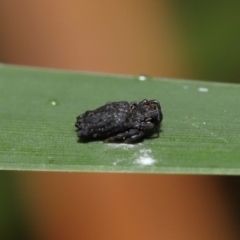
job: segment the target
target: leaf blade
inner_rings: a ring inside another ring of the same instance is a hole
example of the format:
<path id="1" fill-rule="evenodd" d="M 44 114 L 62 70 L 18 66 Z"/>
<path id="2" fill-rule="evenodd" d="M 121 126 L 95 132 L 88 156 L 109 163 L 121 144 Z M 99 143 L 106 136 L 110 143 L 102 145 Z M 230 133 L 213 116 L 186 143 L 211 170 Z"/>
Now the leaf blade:
<path id="1" fill-rule="evenodd" d="M 240 99 L 240 89 L 239 85 L 187 81 L 181 80 L 159 79 L 155 78 L 140 82 L 136 77 L 58 71 L 7 66 L 1 66 L 0 71 L 0 79 L 1 87 L 0 92 L 1 100 L 0 104 L 2 132 L 0 136 L 0 169 L 7 170 L 71 171 L 90 172 L 170 173 L 180 174 L 240 174 L 240 152 L 239 148 L 240 140 L 240 114 L 238 108 L 238 103 Z M 162 105 L 164 117 L 160 137 L 146 140 L 142 143 L 134 145 L 114 144 L 105 144 L 101 142 L 78 143 L 74 126 L 76 116 L 87 110 L 93 109 L 110 101 L 119 101 L 124 100 L 131 101 L 145 99 L 158 99 Z"/>

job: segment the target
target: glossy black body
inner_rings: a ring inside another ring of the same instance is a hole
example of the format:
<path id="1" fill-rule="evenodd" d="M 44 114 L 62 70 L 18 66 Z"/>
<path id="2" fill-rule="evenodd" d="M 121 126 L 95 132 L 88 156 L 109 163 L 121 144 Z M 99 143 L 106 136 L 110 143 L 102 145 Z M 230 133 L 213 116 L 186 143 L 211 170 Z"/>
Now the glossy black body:
<path id="1" fill-rule="evenodd" d="M 77 136 L 81 139 L 87 141 L 101 139 L 107 142 L 117 142 L 134 143 L 142 140 L 154 134 L 159 134 L 160 127 L 163 117 L 160 104 L 157 100 L 144 100 L 140 102 L 133 102 L 129 103 L 125 101 L 117 102 L 110 102 L 94 110 L 85 112 L 85 113 L 78 116 L 75 125 L 77 129 Z"/>

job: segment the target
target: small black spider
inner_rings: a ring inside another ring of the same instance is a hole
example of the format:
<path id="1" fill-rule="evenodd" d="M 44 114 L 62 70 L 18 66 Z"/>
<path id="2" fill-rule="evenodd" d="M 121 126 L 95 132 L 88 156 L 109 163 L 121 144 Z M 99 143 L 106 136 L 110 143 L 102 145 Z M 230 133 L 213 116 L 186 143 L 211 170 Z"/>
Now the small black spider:
<path id="1" fill-rule="evenodd" d="M 125 101 L 117 102 L 109 102 L 103 106 L 91 111 L 86 111 L 85 113 L 78 116 L 75 125 L 77 129 L 77 136 L 81 139 L 85 141 L 101 139 L 105 142 L 117 142 L 134 143 L 139 141 L 156 133 L 159 135 L 160 126 L 163 116 L 161 109 L 160 103 L 156 100 L 149 100 L 144 99 L 143 101 L 139 102 L 136 101 L 129 103 Z"/>

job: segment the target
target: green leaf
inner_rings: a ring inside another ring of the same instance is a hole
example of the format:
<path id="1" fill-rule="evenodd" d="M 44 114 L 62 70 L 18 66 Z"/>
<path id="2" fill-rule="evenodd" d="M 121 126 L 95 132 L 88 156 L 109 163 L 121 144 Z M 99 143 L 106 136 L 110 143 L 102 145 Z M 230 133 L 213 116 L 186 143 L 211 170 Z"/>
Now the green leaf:
<path id="1" fill-rule="evenodd" d="M 148 78 L 144 81 L 140 81 L 138 77 L 95 74 L 16 67 L 1 65 L 0 70 L 0 111 L 1 115 L 0 154 L 0 169 L 7 170 L 72 171 L 89 172 L 174 173 L 213 174 L 240 174 L 240 89 L 239 85 L 188 81 L 168 79 Z M 94 109 L 109 101 L 134 100 L 146 99 L 158 99 L 162 106 L 164 117 L 160 137 L 148 139 L 141 143 L 133 145 L 121 144 L 105 144 L 100 141 L 85 143 L 78 143 L 74 126 L 76 116 L 88 110 Z"/>

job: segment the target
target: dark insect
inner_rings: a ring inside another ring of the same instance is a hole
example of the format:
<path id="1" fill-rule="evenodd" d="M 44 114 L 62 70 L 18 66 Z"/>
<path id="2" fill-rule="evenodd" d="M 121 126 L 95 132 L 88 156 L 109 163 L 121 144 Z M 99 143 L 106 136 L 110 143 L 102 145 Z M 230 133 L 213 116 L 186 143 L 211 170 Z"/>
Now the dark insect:
<path id="1" fill-rule="evenodd" d="M 148 101 L 146 99 L 138 103 L 137 101 L 129 103 L 125 101 L 117 102 L 109 102 L 103 106 L 91 111 L 87 111 L 83 114 L 78 116 L 75 125 L 77 129 L 77 136 L 82 140 L 86 141 L 102 139 L 105 142 L 117 142 L 134 143 L 142 140 L 147 137 L 149 137 L 155 133 L 159 135 L 160 126 L 163 116 L 161 109 L 160 103 L 156 100 L 152 100 Z"/>

